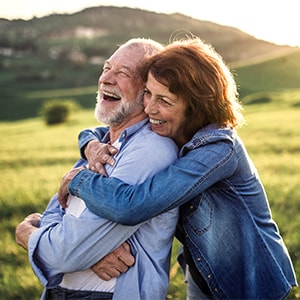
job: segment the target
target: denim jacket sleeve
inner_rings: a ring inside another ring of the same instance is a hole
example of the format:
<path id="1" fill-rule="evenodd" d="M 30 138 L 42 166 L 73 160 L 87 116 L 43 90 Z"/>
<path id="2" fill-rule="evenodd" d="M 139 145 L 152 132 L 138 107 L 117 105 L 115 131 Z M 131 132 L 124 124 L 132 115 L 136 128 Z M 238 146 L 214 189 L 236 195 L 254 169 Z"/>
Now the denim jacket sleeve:
<path id="1" fill-rule="evenodd" d="M 237 165 L 236 158 L 234 154 L 233 143 L 232 139 L 224 137 L 204 144 L 189 151 L 172 165 L 139 185 L 132 186 L 114 178 L 109 178 L 84 170 L 78 173 L 70 183 L 69 188 L 70 193 L 83 199 L 90 210 L 97 214 L 120 223 L 129 225 L 133 225 L 146 220 L 171 209 L 179 206 L 187 202 L 203 192 L 217 182 L 231 175 L 234 171 Z M 101 201 L 99 201 L 99 196 L 93 192 L 93 185 L 98 185 L 98 191 L 101 192 Z"/>
<path id="2" fill-rule="evenodd" d="M 108 127 L 97 127 L 92 129 L 90 128 L 86 129 L 80 132 L 78 136 L 78 144 L 80 151 L 81 157 L 85 159 L 86 158 L 84 154 L 84 147 L 88 142 L 92 140 L 96 140 L 100 141 L 108 131 Z"/>

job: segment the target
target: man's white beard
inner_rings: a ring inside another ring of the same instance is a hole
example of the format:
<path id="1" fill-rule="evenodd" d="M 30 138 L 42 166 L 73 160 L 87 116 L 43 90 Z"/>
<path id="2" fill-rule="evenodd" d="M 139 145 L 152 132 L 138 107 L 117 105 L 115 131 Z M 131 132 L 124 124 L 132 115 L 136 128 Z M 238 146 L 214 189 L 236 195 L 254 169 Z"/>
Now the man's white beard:
<path id="1" fill-rule="evenodd" d="M 133 113 L 137 111 L 143 110 L 143 102 L 139 100 L 132 102 L 131 103 L 120 100 L 120 102 L 118 106 L 114 110 L 108 109 L 105 107 L 100 104 L 102 103 L 97 102 L 95 110 L 95 116 L 98 121 L 109 125 L 116 125 L 120 124 Z"/>

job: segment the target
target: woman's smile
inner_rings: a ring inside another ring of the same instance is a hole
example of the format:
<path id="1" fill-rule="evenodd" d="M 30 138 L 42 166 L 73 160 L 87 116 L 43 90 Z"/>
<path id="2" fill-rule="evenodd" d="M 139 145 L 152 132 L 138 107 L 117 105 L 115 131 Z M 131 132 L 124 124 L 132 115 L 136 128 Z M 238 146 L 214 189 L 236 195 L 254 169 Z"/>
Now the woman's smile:
<path id="1" fill-rule="evenodd" d="M 162 120 L 157 120 L 150 118 L 149 120 L 151 124 L 156 125 L 161 125 L 167 122 Z"/>

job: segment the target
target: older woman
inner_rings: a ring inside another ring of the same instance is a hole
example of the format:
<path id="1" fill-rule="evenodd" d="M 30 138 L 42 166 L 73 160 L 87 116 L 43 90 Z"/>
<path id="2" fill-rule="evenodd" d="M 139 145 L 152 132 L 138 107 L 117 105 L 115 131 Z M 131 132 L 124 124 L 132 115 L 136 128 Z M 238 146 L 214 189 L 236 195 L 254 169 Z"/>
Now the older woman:
<path id="1" fill-rule="evenodd" d="M 80 170 L 68 185 L 69 192 L 85 200 L 88 207 L 95 213 L 117 222 L 133 225 L 146 220 L 180 205 L 181 216 L 178 225 L 177 236 L 184 246 L 184 257 L 188 267 L 188 299 L 284 299 L 288 294 L 292 286 L 296 285 L 296 279 L 290 257 L 271 214 L 266 194 L 256 169 L 235 129 L 243 123 L 242 108 L 238 101 L 236 85 L 232 75 L 220 56 L 209 45 L 196 38 L 172 42 L 148 61 L 144 73 L 146 83 L 144 99 L 145 111 L 148 114 L 152 130 L 163 136 L 172 137 L 180 148 L 180 157 L 176 163 L 139 185 L 130 186 L 117 179 L 106 177 L 88 170 Z M 88 136 L 94 136 L 90 130 L 83 133 L 85 143 Z M 65 193 L 62 187 L 61 196 Z"/>

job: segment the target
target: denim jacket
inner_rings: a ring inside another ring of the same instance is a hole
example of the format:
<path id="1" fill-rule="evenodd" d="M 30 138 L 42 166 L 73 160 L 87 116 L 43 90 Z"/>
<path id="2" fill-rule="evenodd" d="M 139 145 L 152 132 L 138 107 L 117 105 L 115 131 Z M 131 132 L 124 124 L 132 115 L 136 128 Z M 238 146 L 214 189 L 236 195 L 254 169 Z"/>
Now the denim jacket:
<path id="1" fill-rule="evenodd" d="M 180 225 L 184 233 L 184 245 L 188 247 L 198 270 L 205 279 L 215 299 L 284 299 L 288 294 L 292 286 L 297 285 L 295 275 L 290 257 L 275 222 L 273 221 L 266 194 L 256 169 L 235 130 L 210 125 L 197 132 L 194 136 L 180 151 L 180 158 L 177 162 L 140 185 L 130 186 L 117 179 L 104 177 L 96 174 L 90 177 L 84 175 L 86 171 L 80 172 L 69 184 L 70 193 L 84 199 L 88 207 L 95 213 L 123 224 L 133 225 L 180 205 Z M 97 182 L 98 188 L 101 198 L 89 188 L 89 182 Z"/>

